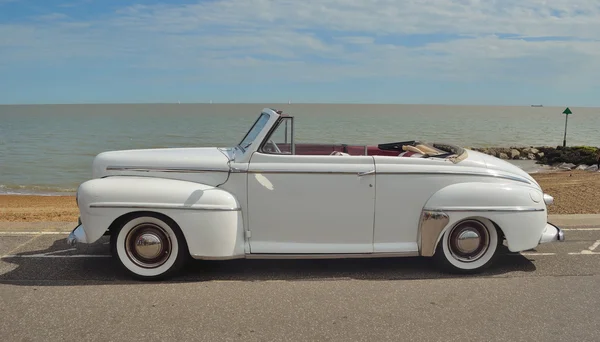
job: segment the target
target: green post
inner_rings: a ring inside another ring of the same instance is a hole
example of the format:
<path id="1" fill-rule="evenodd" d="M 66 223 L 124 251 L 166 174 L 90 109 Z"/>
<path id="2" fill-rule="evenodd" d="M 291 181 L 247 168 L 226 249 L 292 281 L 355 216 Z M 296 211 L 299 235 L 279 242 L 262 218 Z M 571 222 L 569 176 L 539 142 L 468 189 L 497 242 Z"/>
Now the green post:
<path id="1" fill-rule="evenodd" d="M 567 129 L 568 115 L 573 113 L 571 111 L 568 107 L 563 111 L 563 114 L 565 114 L 565 129 L 563 143 L 563 147 L 566 147 L 566 141 Z"/>

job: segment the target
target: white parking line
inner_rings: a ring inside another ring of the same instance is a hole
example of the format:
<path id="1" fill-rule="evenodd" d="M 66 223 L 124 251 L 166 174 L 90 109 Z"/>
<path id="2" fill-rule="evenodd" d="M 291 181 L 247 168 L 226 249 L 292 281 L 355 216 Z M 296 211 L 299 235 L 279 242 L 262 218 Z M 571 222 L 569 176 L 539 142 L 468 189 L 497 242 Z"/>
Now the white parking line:
<path id="1" fill-rule="evenodd" d="M 87 254 L 73 255 L 57 255 L 37 254 L 33 254 L 31 255 L 5 255 L 0 257 L 0 259 L 17 258 L 104 258 L 111 257 L 111 255 L 91 255 Z"/>
<path id="2" fill-rule="evenodd" d="M 17 249 L 14 249 L 6 255 L 0 257 L 0 259 L 11 258 L 90 258 L 107 257 L 111 257 L 111 255 L 96 255 L 82 254 L 60 255 L 57 254 L 61 253 L 70 252 L 78 250 L 77 248 L 72 248 L 61 250 L 52 251 L 44 253 L 42 253 L 25 255 L 9 254 Z M 29 241 L 34 240 L 37 236 L 29 240 Z"/>
<path id="3" fill-rule="evenodd" d="M 7 236 L 14 235 L 67 235 L 71 233 L 69 232 L 53 232 L 43 231 L 39 231 L 37 232 L 0 232 L 0 235 L 9 235 Z"/>
<path id="4" fill-rule="evenodd" d="M 509 253 L 506 255 L 517 256 L 521 256 L 519 255 L 526 256 L 543 256 L 556 255 L 556 253 L 544 253 L 528 252 L 525 252 L 521 253 Z"/>
<path id="5" fill-rule="evenodd" d="M 39 237 L 39 235 L 37 235 L 33 237 L 15 247 L 11 249 L 8 253 L 9 254 L 15 252 L 21 248 L 28 244 Z"/>
<path id="6" fill-rule="evenodd" d="M 590 251 L 594 251 L 600 244 L 600 240 L 597 240 L 593 245 L 588 248 Z"/>
<path id="7" fill-rule="evenodd" d="M 69 248 L 71 249 L 62 250 L 52 251 L 54 252 L 41 253 L 44 255 L 48 255 L 60 253 L 71 251 L 75 251 L 78 249 L 76 248 Z"/>
<path id="8" fill-rule="evenodd" d="M 600 228 L 561 228 L 561 230 L 566 231 L 600 231 Z"/>
<path id="9" fill-rule="evenodd" d="M 581 252 L 577 253 L 568 253 L 571 255 L 600 255 L 600 252 L 594 252 L 595 249 L 599 246 L 600 246 L 600 240 L 596 240 L 587 250 L 582 250 Z"/>

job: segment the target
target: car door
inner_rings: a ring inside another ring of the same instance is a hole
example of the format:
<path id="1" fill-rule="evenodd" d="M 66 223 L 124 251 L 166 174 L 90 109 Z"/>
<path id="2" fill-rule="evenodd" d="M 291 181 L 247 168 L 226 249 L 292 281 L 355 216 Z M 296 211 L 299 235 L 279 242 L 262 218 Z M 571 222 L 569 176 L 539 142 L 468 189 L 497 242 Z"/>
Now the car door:
<path id="1" fill-rule="evenodd" d="M 374 159 L 370 156 L 343 156 L 276 154 L 255 152 L 250 161 L 248 172 L 248 219 L 250 234 L 249 242 L 251 253 L 275 253 L 296 254 L 315 253 L 319 254 L 332 253 L 371 253 L 373 249 L 373 241 L 375 190 Z"/>

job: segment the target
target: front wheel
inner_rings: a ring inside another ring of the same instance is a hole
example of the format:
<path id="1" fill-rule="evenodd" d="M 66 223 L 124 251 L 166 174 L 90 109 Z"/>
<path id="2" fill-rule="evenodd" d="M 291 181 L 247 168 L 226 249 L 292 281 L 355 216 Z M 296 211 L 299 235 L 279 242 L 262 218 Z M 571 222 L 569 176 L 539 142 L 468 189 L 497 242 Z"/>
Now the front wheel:
<path id="1" fill-rule="evenodd" d="M 134 277 L 139 279 L 148 280 L 163 279 L 174 274 L 182 267 L 187 257 L 187 244 L 177 224 L 167 217 L 152 213 L 136 214 L 124 222 L 111 236 L 111 249 L 114 257 L 118 260 L 120 265 Z"/>
<path id="2" fill-rule="evenodd" d="M 468 219 L 459 222 L 445 232 L 438 245 L 434 258 L 438 265 L 444 270 L 453 273 L 475 273 L 480 272 L 491 265 L 497 254 L 498 247 L 500 243 L 499 235 L 494 225 L 490 220 L 482 218 Z"/>

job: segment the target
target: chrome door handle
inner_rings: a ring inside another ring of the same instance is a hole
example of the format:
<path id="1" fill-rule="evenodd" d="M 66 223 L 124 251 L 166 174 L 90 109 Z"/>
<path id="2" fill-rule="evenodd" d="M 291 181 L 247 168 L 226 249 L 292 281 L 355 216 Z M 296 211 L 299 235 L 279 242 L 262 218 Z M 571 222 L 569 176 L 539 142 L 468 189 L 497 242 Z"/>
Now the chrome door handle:
<path id="1" fill-rule="evenodd" d="M 361 172 L 360 172 L 357 174 L 359 177 L 367 175 L 374 174 L 375 172 L 375 170 L 369 170 L 371 171 Z"/>

